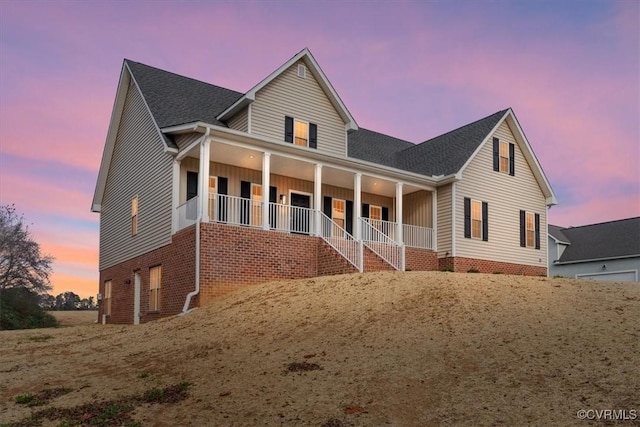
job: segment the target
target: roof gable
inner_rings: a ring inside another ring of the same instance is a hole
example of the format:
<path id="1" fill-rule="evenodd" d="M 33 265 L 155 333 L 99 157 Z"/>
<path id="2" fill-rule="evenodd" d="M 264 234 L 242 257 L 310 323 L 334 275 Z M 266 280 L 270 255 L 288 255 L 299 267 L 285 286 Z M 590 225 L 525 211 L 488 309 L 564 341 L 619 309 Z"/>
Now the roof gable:
<path id="1" fill-rule="evenodd" d="M 548 228 L 548 232 L 549 236 L 555 240 L 558 243 L 569 245 L 571 244 L 571 243 L 567 237 L 562 233 L 562 227 L 557 226 L 549 224 Z"/>
<path id="2" fill-rule="evenodd" d="M 636 256 L 640 256 L 640 217 L 632 218 L 576 227 L 562 228 L 561 231 L 571 244 L 565 250 L 559 260 L 560 263 Z"/>
<path id="3" fill-rule="evenodd" d="M 502 110 L 482 119 L 446 133 L 396 153 L 396 164 L 403 169 L 429 176 L 449 175 L 458 173 L 462 169 L 492 131 L 497 126 L 508 110 Z"/>
<path id="4" fill-rule="evenodd" d="M 286 62 L 229 106 L 217 116 L 217 120 L 227 120 L 246 106 L 255 101 L 256 93 L 266 86 L 290 67 L 300 60 L 302 60 L 317 81 L 331 103 L 338 113 L 345 124 L 347 130 L 357 130 L 358 128 L 356 121 L 346 107 L 322 70 L 307 47 Z"/>

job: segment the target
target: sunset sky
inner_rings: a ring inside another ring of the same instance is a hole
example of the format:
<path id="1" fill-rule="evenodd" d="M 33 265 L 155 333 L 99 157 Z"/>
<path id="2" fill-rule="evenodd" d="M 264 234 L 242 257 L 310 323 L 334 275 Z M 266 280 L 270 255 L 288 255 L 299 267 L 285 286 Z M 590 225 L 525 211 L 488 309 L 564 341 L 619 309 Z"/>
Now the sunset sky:
<path id="1" fill-rule="evenodd" d="M 127 58 L 244 93 L 304 47 L 308 47 L 360 126 L 417 143 L 512 106 L 560 202 L 549 211 L 550 223 L 564 226 L 589 224 L 640 215 L 640 23 L 640 1 L 602 1 L 423 1 L 409 2 L 359 1 L 241 2 L 185 1 L 178 2 L 22 1 L 1 0 L 0 5 L 0 204 L 16 204 L 45 253 L 54 256 L 53 295 L 70 289 L 83 297 L 97 294 L 99 214 L 89 212 L 123 58 Z"/>

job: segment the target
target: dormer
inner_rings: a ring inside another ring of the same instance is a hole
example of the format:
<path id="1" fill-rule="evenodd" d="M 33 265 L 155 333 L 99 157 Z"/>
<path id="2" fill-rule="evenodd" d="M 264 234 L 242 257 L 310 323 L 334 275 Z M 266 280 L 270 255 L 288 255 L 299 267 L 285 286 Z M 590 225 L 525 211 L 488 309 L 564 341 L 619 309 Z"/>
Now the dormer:
<path id="1" fill-rule="evenodd" d="M 307 48 L 305 48 L 259 83 L 218 116 L 217 120 L 226 121 L 230 128 L 296 145 L 304 149 L 313 149 L 323 152 L 346 156 L 347 131 L 358 130 L 357 124 L 329 81 Z"/>

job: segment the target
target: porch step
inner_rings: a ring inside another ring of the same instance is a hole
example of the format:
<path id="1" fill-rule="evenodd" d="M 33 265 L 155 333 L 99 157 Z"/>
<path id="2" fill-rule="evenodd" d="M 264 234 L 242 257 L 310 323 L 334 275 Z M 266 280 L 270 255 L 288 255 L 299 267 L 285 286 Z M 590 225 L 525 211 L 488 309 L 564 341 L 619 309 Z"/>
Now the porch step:
<path id="1" fill-rule="evenodd" d="M 364 260 L 363 270 L 364 272 L 385 271 L 393 271 L 396 269 L 394 267 L 385 261 L 372 251 L 364 245 L 363 262 Z"/>
<path id="2" fill-rule="evenodd" d="M 358 272 L 357 268 L 350 263 L 339 253 L 325 241 L 321 239 L 318 239 L 318 274 L 319 276 L 343 274 Z"/>

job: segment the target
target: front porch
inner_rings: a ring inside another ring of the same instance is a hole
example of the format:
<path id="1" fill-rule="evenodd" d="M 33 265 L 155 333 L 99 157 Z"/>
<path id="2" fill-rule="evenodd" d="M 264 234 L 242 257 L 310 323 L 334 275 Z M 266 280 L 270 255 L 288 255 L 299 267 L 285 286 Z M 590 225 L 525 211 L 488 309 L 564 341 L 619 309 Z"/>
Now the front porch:
<path id="1" fill-rule="evenodd" d="M 405 181 L 391 175 L 387 176 L 338 164 L 328 164 L 289 153 L 260 151 L 254 148 L 212 138 L 200 141 L 190 149 L 182 150 L 174 165 L 174 233 L 196 222 L 210 223 L 319 237 L 358 271 L 363 271 L 365 253 L 370 250 L 396 270 L 405 270 L 407 248 L 436 251 L 436 189 L 420 183 Z M 295 153 L 318 155 L 310 150 L 291 147 Z"/>

